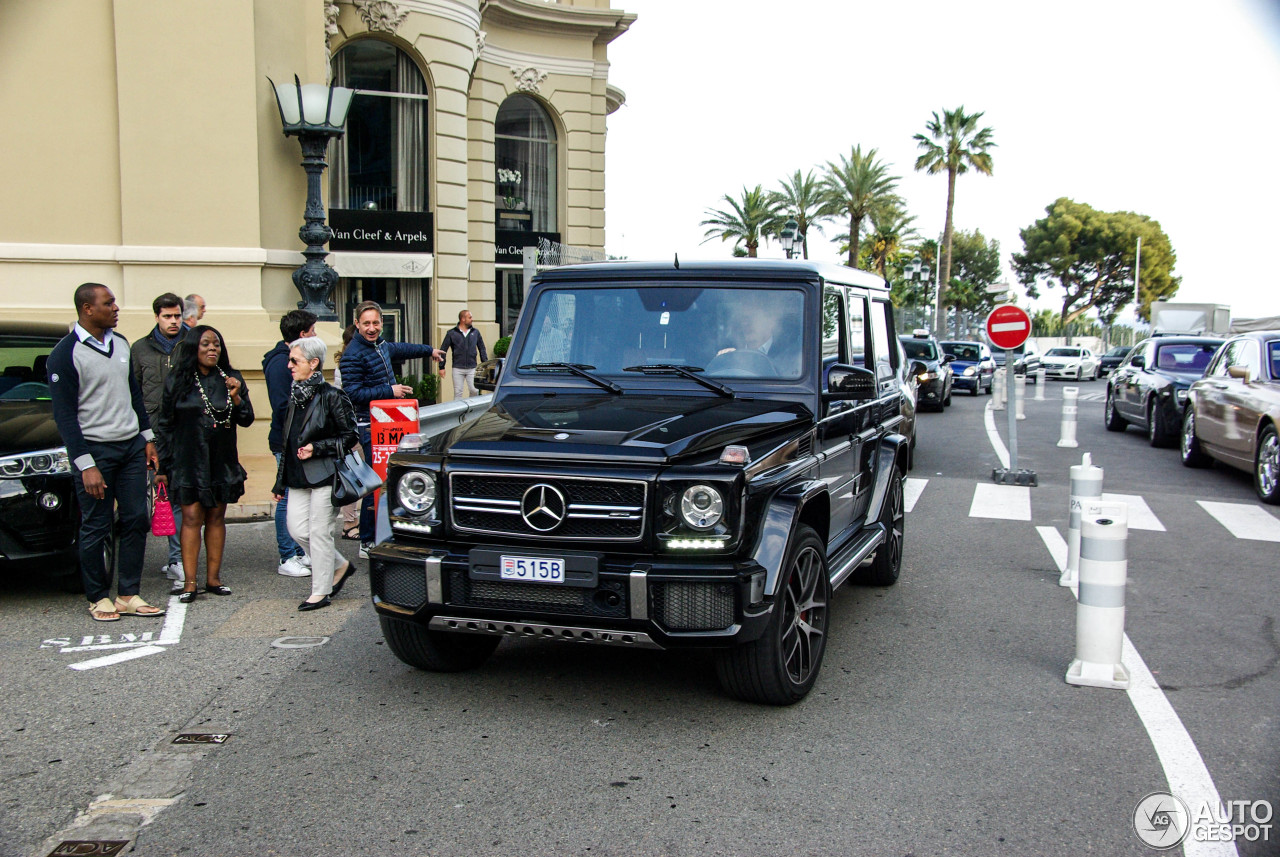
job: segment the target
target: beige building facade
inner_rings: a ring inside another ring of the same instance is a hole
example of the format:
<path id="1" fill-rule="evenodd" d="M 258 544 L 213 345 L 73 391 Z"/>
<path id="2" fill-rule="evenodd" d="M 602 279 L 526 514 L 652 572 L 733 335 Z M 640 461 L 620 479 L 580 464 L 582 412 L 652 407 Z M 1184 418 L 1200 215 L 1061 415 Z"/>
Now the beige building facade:
<path id="1" fill-rule="evenodd" d="M 290 276 L 303 261 L 299 236 L 307 188 L 297 140 L 284 137 L 271 81 L 332 82 L 357 89 L 343 138 L 330 146 L 324 201 L 335 236 L 328 261 L 343 275 L 333 296 L 337 321 L 320 323 L 319 332 L 336 347 L 355 302 L 372 298 L 387 305 L 389 337 L 437 344 L 465 306 L 490 345 L 512 325 L 522 300 L 521 250 L 541 239 L 602 251 L 604 242 L 606 121 L 625 96 L 609 82 L 608 47 L 636 18 L 599 0 L 113 0 L 5 0 L 0 6 L 0 111 L 4 117 L 0 218 L 0 304 L 9 316 L 73 320 L 72 291 L 82 281 L 102 282 L 112 288 L 122 306 L 120 332 L 133 340 L 151 330 L 153 297 L 165 292 L 204 295 L 209 309 L 204 321 L 224 333 L 233 363 L 259 387 L 261 357 L 279 338 L 278 319 L 301 299 Z M 261 415 L 266 391 L 253 391 Z"/>

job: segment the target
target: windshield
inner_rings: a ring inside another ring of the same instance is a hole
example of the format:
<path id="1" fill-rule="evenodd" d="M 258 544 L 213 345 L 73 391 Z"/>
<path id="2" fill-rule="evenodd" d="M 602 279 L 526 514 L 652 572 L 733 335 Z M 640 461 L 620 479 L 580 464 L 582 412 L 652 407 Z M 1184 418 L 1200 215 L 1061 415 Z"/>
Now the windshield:
<path id="1" fill-rule="evenodd" d="M 953 356 L 956 360 L 976 362 L 980 360 L 980 350 L 979 345 L 975 343 L 957 342 L 945 342 L 940 344 L 945 353 Z"/>
<path id="2" fill-rule="evenodd" d="M 1082 354 L 1079 348 L 1056 347 L 1049 350 L 1045 355 L 1048 357 L 1078 357 Z"/>
<path id="3" fill-rule="evenodd" d="M 1124 358 L 1129 352 L 1129 347 L 1119 346 L 1109 350 L 1105 356 L 1113 358 Z"/>
<path id="4" fill-rule="evenodd" d="M 1185 343 L 1163 345 L 1157 349 L 1156 368 L 1174 372 L 1189 373 L 1198 375 L 1202 374 L 1216 352 L 1219 344 L 1197 344 Z"/>
<path id="5" fill-rule="evenodd" d="M 595 287 L 551 289 L 542 292 L 518 349 L 517 371 L 556 371 L 556 367 L 544 364 L 573 364 L 596 375 L 624 377 L 634 383 L 638 375 L 623 371 L 629 367 L 671 365 L 703 370 L 709 377 L 795 380 L 802 377 L 805 349 L 804 292 L 781 288 L 742 288 L 656 284 L 618 288 Z"/>
<path id="6" fill-rule="evenodd" d="M 938 353 L 936 345 L 932 340 L 903 339 L 902 344 L 908 359 L 931 360 L 938 360 Z"/>
<path id="7" fill-rule="evenodd" d="M 47 357 L 60 340 L 46 337 L 13 335 L 0 337 L 0 400 L 49 400 L 50 396 L 47 375 Z"/>

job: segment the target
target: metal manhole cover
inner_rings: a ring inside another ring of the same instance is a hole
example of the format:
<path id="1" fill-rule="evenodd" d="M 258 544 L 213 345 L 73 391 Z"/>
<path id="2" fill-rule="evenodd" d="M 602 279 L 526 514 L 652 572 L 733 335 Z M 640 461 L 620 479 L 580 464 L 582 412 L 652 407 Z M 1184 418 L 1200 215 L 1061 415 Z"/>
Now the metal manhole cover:
<path id="1" fill-rule="evenodd" d="M 328 642 L 330 638 L 326 636 L 287 636 L 278 638 L 272 641 L 271 646 L 276 648 L 289 649 L 295 649 L 313 647 L 322 645 Z"/>

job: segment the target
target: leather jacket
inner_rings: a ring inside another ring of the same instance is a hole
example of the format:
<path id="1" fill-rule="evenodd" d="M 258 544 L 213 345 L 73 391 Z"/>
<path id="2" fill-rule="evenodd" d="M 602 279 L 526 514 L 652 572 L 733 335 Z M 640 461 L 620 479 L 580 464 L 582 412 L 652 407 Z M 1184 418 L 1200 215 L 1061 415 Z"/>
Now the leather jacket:
<path id="1" fill-rule="evenodd" d="M 326 382 L 319 386 L 301 418 L 303 422 L 299 431 L 299 446 L 313 445 L 312 457 L 300 462 L 307 478 L 313 482 L 331 479 L 335 472 L 338 461 L 359 444 L 353 407 L 346 393 Z M 297 455 L 296 449 L 284 449 L 272 493 L 279 495 L 285 493 L 284 476 L 284 456 Z M 290 400 L 284 421 L 283 436 L 287 440 L 296 411 L 296 405 Z"/>

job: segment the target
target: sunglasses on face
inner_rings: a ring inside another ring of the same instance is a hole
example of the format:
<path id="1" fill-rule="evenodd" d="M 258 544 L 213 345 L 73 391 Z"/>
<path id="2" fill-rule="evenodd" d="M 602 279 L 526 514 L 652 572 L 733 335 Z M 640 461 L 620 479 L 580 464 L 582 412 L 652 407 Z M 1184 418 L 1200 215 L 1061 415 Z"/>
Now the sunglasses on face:
<path id="1" fill-rule="evenodd" d="M 291 365 L 305 365 L 309 364 L 310 360 L 301 359 L 290 356 L 286 361 Z"/>

